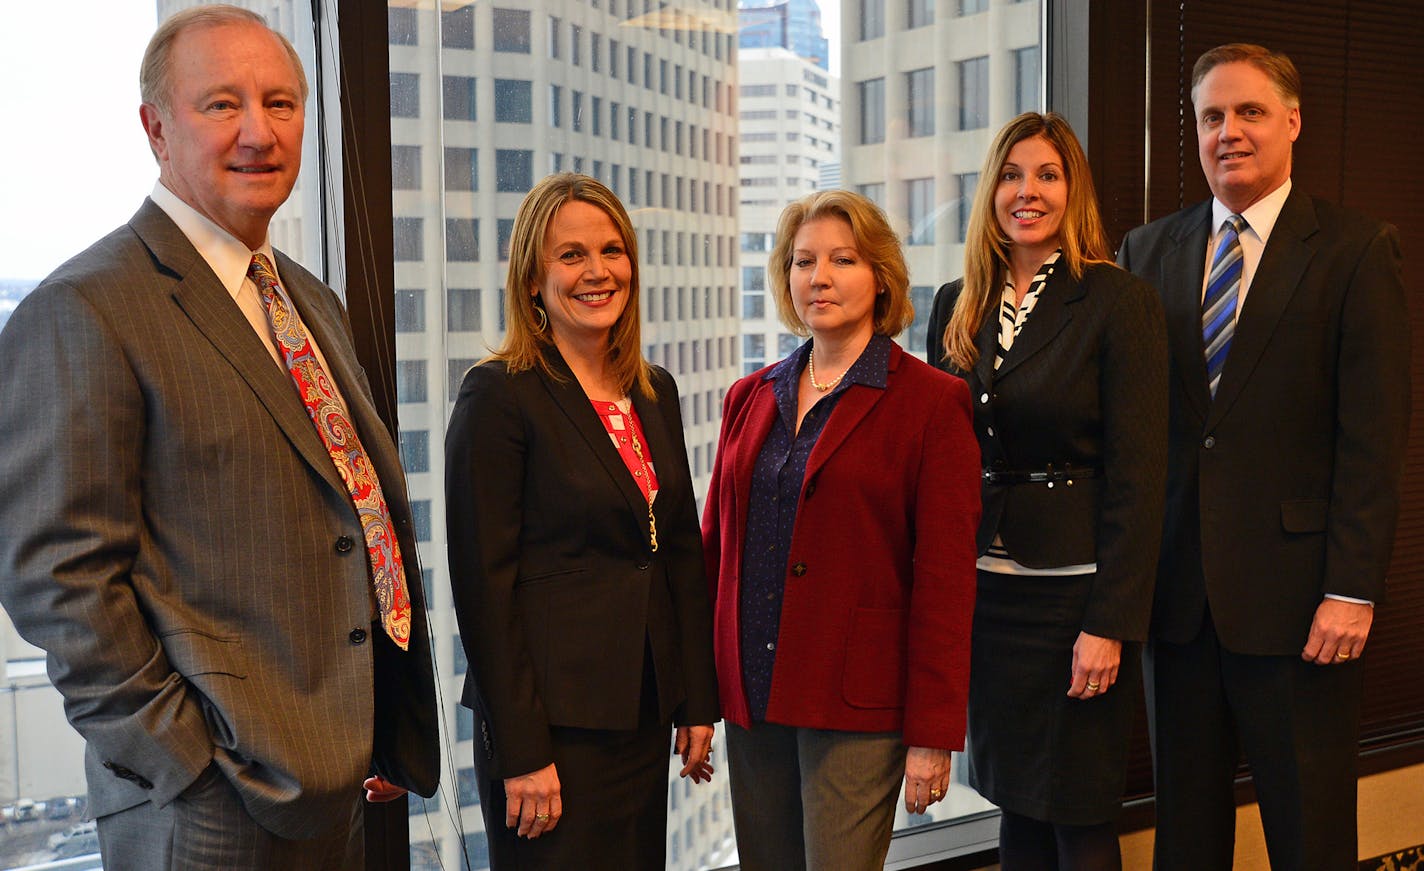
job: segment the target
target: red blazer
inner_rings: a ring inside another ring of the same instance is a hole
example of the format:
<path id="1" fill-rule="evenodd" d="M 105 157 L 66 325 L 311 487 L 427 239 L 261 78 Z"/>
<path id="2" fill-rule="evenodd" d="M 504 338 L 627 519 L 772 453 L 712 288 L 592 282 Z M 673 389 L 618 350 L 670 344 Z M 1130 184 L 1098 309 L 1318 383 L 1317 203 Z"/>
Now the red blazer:
<path id="1" fill-rule="evenodd" d="M 975 595 L 975 534 L 980 515 L 979 454 L 966 384 L 895 348 L 891 351 L 886 389 L 851 384 L 836 406 L 809 457 L 790 548 L 767 721 L 794 726 L 866 732 L 902 732 L 906 745 L 958 749 L 963 747 L 969 666 L 969 638 Z M 751 722 L 741 676 L 739 610 L 741 562 L 753 467 L 776 416 L 773 382 L 764 380 L 765 369 L 736 381 L 725 398 L 721 435 L 703 521 L 704 552 L 714 605 L 715 654 L 723 718 L 746 728 Z"/>

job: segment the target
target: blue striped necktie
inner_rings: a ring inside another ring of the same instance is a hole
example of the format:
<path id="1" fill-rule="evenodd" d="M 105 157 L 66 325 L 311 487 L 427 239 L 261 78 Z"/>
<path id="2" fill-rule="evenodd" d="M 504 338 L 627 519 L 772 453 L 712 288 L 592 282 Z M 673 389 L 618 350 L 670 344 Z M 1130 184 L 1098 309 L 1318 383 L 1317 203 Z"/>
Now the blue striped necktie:
<path id="1" fill-rule="evenodd" d="M 1242 251 L 1238 234 L 1247 226 L 1242 216 L 1232 214 L 1223 222 L 1221 236 L 1212 264 L 1203 301 L 1202 323 L 1205 359 L 1210 393 L 1214 399 L 1234 332 L 1242 271 Z"/>

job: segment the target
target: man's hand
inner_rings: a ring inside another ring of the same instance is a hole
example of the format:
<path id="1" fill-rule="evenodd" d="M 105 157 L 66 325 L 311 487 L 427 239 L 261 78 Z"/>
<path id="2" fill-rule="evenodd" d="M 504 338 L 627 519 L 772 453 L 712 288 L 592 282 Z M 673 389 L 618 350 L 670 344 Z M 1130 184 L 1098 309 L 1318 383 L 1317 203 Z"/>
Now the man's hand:
<path id="1" fill-rule="evenodd" d="M 945 749 L 922 747 L 910 747 L 907 752 L 905 771 L 905 807 L 909 814 L 924 814 L 930 805 L 940 801 L 947 795 L 951 763 L 951 752 Z"/>
<path id="2" fill-rule="evenodd" d="M 1372 605 L 1324 598 L 1316 610 L 1305 646 L 1301 655 L 1303 660 L 1321 665 L 1340 664 L 1359 658 L 1367 640 L 1372 623 L 1374 609 Z"/>
<path id="3" fill-rule="evenodd" d="M 517 828 L 517 835 L 533 839 L 554 829 L 562 816 L 561 788 L 554 764 L 525 775 L 504 779 L 507 806 L 505 823 L 507 828 Z"/>

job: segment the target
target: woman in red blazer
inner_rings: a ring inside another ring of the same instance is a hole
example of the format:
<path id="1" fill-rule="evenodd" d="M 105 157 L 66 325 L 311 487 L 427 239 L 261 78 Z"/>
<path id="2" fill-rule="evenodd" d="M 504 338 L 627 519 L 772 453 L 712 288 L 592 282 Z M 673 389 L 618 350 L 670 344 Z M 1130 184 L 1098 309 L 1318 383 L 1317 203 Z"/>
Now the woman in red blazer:
<path id="1" fill-rule="evenodd" d="M 979 459 L 966 384 L 906 354 L 891 339 L 912 320 L 907 271 L 897 237 L 872 202 L 846 191 L 824 191 L 790 205 L 782 216 L 768 271 L 781 318 L 790 331 L 812 338 L 783 361 L 735 382 L 726 397 L 720 442 L 704 515 L 704 550 L 713 594 L 715 653 L 730 764 L 731 795 L 742 869 L 796 868 L 883 868 L 902 779 L 907 811 L 921 814 L 948 791 L 950 751 L 964 746 L 969 637 L 974 595 L 974 534 L 979 518 Z"/>

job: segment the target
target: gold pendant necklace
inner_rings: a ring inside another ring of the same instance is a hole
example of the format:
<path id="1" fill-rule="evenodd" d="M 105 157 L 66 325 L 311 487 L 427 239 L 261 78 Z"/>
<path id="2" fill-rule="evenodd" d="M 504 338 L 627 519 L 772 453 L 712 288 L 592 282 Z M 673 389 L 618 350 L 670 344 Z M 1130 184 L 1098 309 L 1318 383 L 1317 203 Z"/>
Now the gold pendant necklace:
<path id="1" fill-rule="evenodd" d="M 818 391 L 823 393 L 829 391 L 840 382 L 848 370 L 848 368 L 839 375 L 823 385 L 816 380 L 814 360 L 814 348 L 809 352 L 808 372 L 811 384 Z"/>
<path id="2" fill-rule="evenodd" d="M 652 481 L 641 443 L 638 437 L 638 431 L 630 414 L 628 418 L 632 449 L 639 460 L 642 475 L 648 486 L 648 494 L 647 498 L 648 506 L 649 531 L 650 549 L 655 553 L 658 549 L 657 531 L 653 505 L 656 493 L 652 488 Z"/>

